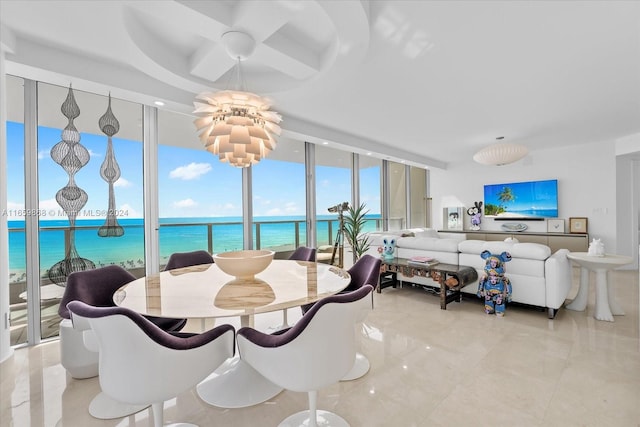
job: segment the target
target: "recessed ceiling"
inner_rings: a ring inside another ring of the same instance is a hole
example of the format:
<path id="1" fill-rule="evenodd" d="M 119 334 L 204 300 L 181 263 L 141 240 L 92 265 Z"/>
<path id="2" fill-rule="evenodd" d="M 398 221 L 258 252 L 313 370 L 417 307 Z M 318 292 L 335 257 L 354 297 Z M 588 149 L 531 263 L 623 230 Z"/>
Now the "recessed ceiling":
<path id="1" fill-rule="evenodd" d="M 640 133 L 640 2 L 618 1 L 563 2 L 505 1 L 245 1 L 4 1 L 0 1 L 0 22 L 9 73 L 94 92 L 152 105 L 157 100 L 165 101 L 164 109 L 191 114 L 194 95 L 205 90 L 226 89 L 235 64 L 219 41 L 222 34 L 231 29 L 247 31 L 257 42 L 256 52 L 242 65 L 247 89 L 272 98 L 274 110 L 282 113 L 285 136 L 313 142 L 323 140 L 442 168 L 449 162 L 471 161 L 473 154 L 503 134 L 508 142 L 523 144 L 531 151 L 596 142 L 611 143 L 624 136 Z"/>

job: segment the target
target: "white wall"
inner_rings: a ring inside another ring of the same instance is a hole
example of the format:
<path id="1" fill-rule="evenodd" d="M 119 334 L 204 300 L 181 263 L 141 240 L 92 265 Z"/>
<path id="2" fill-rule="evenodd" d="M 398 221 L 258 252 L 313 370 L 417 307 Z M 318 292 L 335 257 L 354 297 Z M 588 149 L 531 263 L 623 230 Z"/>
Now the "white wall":
<path id="1" fill-rule="evenodd" d="M 634 259 L 633 268 L 638 268 L 638 245 L 640 241 L 640 133 L 621 138 L 616 141 L 617 167 L 617 184 L 616 188 L 617 204 L 617 253 L 629 255 Z"/>
<path id="2" fill-rule="evenodd" d="M 466 208 L 473 205 L 473 201 L 483 201 L 484 184 L 490 184 L 553 179 L 558 179 L 559 207 L 559 218 L 565 219 L 565 231 L 569 230 L 568 217 L 587 217 L 589 238 L 601 238 L 608 252 L 616 252 L 616 166 L 615 141 L 610 141 L 578 146 L 536 151 L 514 164 L 502 166 L 485 166 L 475 163 L 470 159 L 449 165 L 446 170 L 435 169 L 430 172 L 431 180 L 430 189 L 433 200 L 433 220 L 434 228 L 442 229 L 442 207 L 454 206 L 458 203 Z M 546 221 L 517 221 L 529 225 L 528 231 L 546 232 Z M 500 222 L 483 217 L 481 226 L 482 230 L 500 230 Z M 465 230 L 469 225 L 469 219 L 465 213 Z"/>

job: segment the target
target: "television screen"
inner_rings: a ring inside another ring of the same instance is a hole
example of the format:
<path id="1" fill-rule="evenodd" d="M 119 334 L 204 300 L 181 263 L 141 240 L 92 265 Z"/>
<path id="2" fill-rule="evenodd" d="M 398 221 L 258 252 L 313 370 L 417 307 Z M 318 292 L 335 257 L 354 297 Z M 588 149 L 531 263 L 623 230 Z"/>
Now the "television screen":
<path id="1" fill-rule="evenodd" d="M 515 218 L 554 218 L 558 216 L 558 203 L 557 180 L 547 180 L 543 181 L 538 181 L 484 185 L 484 215 L 488 217 Z"/>

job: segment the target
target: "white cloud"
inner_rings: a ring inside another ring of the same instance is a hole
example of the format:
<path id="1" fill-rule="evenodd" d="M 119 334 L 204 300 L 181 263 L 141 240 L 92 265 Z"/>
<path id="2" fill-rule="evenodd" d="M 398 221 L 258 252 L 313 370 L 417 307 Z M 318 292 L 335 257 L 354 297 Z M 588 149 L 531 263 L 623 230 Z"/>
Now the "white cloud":
<path id="1" fill-rule="evenodd" d="M 24 209 L 24 204 L 22 203 L 8 201 L 7 204 L 8 211 L 9 210 L 13 210 Z"/>
<path id="2" fill-rule="evenodd" d="M 142 214 L 138 212 L 130 205 L 126 203 L 125 203 L 120 206 L 119 211 L 119 218 L 142 218 L 143 216 Z"/>
<path id="3" fill-rule="evenodd" d="M 181 166 L 173 170 L 169 174 L 170 178 L 182 179 L 183 180 L 190 180 L 199 179 L 203 175 L 211 171 L 212 168 L 210 164 L 206 163 L 195 163 L 193 162 L 185 166 Z"/>
<path id="4" fill-rule="evenodd" d="M 47 148 L 49 149 L 43 149 L 38 151 L 38 159 L 40 160 L 48 158 L 50 158 L 50 154 L 51 148 Z M 90 148 L 88 151 L 90 158 L 102 157 L 101 156 L 101 155 L 102 154 L 93 152 Z"/>
<path id="5" fill-rule="evenodd" d="M 124 178 L 120 177 L 114 184 L 114 187 L 128 187 L 132 186 L 132 183 Z"/>
<path id="6" fill-rule="evenodd" d="M 173 203 L 173 206 L 177 208 L 189 208 L 197 206 L 198 204 L 197 202 L 190 198 L 188 198 L 183 200 L 177 201 Z"/>
<path id="7" fill-rule="evenodd" d="M 7 208 L 6 212 L 2 212 L 2 216 L 6 216 L 8 220 L 23 220 L 25 216 L 21 215 L 15 215 L 24 210 L 24 204 L 22 203 L 7 201 Z"/>
<path id="8" fill-rule="evenodd" d="M 325 179 L 320 182 L 320 185 L 323 187 L 328 187 L 332 184 L 331 183 L 329 180 Z"/>
<path id="9" fill-rule="evenodd" d="M 50 149 L 44 149 L 38 151 L 38 159 L 40 160 L 45 159 L 50 157 Z"/>
<path id="10" fill-rule="evenodd" d="M 282 214 L 282 210 L 279 208 L 275 208 L 268 210 L 266 214 L 268 216 L 278 216 Z"/>
<path id="11" fill-rule="evenodd" d="M 55 198 L 51 198 L 53 199 L 41 200 L 39 202 L 39 207 L 40 209 L 53 210 L 58 210 L 62 211 L 61 207 L 58 203 Z"/>

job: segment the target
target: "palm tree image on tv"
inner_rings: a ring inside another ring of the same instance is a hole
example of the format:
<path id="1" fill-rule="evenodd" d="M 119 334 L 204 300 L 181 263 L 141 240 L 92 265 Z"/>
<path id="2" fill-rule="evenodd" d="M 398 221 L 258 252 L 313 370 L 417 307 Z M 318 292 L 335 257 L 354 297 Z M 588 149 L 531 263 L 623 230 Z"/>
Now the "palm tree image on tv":
<path id="1" fill-rule="evenodd" d="M 493 204 L 487 204 L 485 207 L 485 215 L 499 215 L 500 213 L 504 213 L 508 211 L 507 207 L 507 203 L 515 201 L 516 198 L 511 188 L 505 186 L 498 195 L 498 200 L 501 204 L 497 205 Z"/>
<path id="2" fill-rule="evenodd" d="M 489 184 L 484 186 L 484 192 L 485 216 L 517 218 L 554 218 L 558 216 L 558 189 L 557 180 L 545 180 L 541 181 L 536 181 L 513 183 Z"/>

